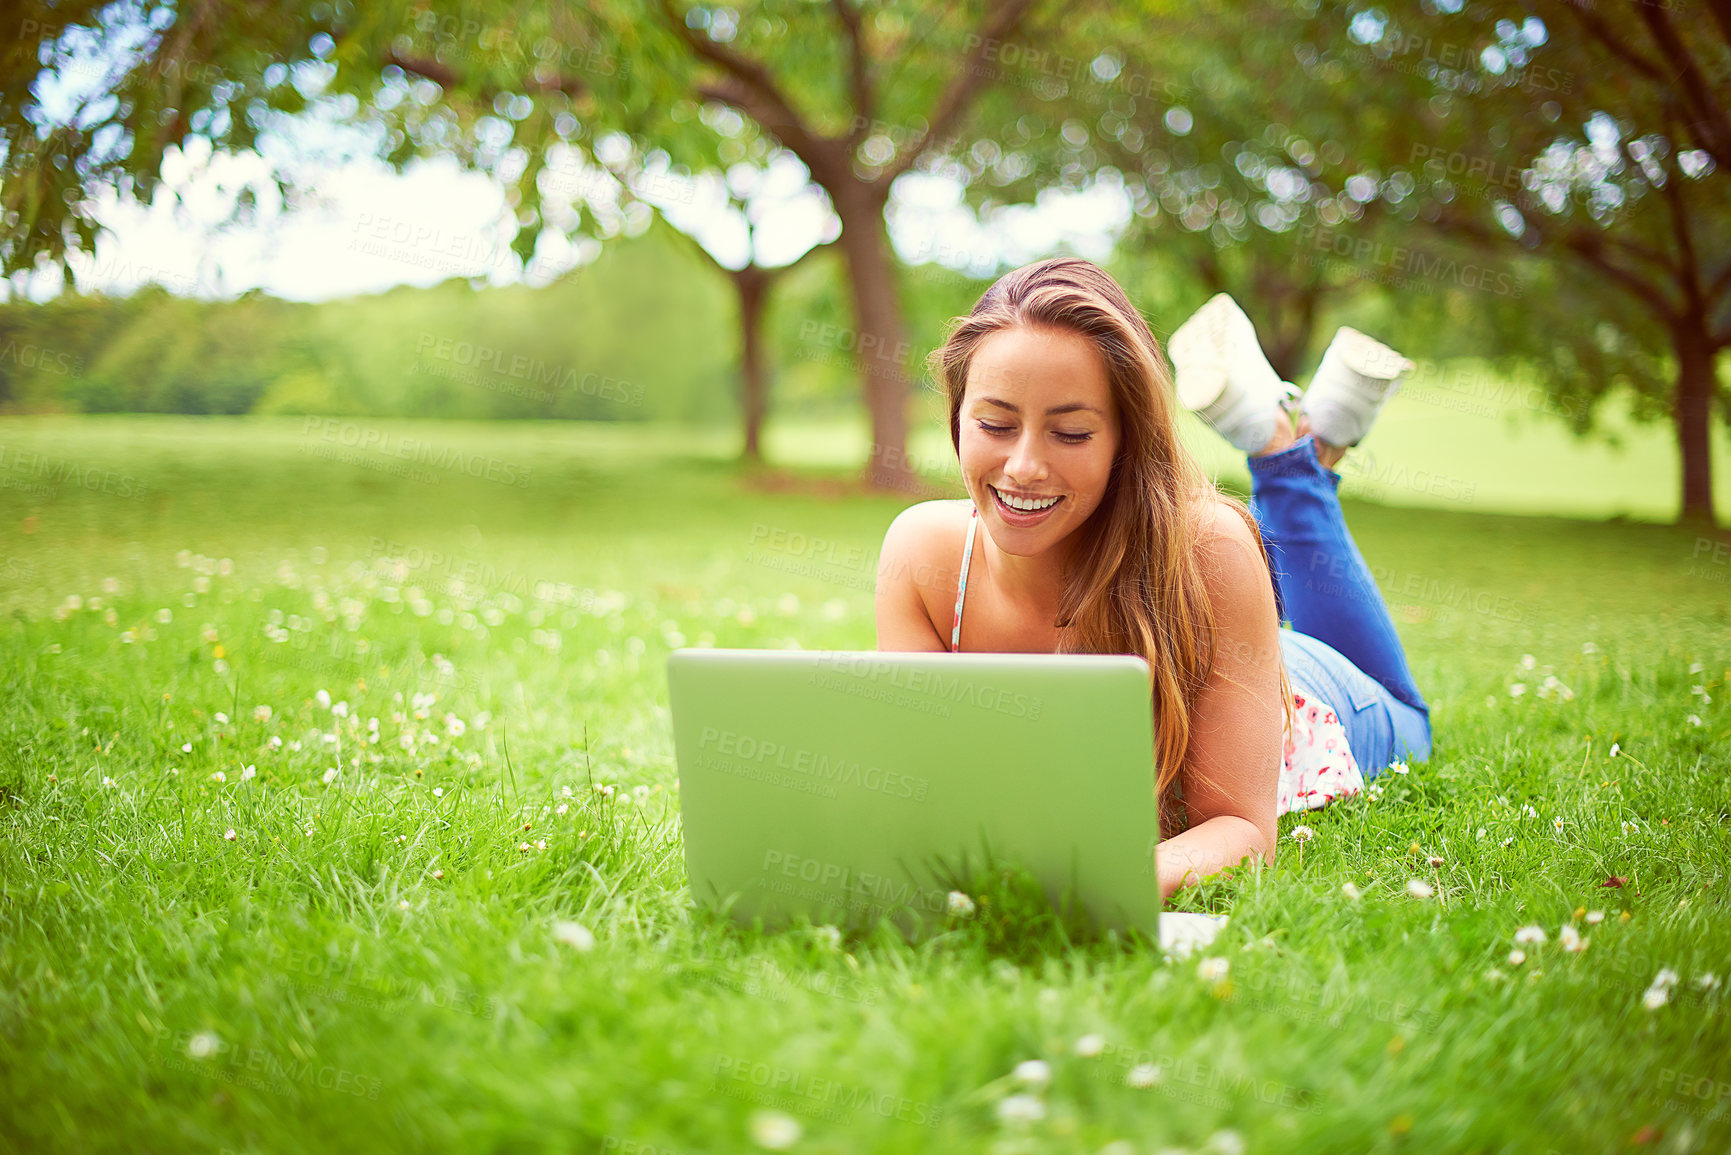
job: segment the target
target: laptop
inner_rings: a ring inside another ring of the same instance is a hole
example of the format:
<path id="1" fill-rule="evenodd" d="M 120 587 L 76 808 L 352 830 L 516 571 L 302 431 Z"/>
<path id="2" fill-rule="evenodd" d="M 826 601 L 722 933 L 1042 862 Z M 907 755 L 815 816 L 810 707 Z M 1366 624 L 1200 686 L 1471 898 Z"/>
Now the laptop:
<path id="1" fill-rule="evenodd" d="M 1035 879 L 1054 907 L 1098 927 L 1157 934 L 1161 904 L 1153 854 L 1159 831 L 1148 665 L 1132 655 L 760 650 L 683 648 L 669 656 L 668 679 L 688 873 L 696 902 L 777 929 L 801 919 L 853 928 L 886 918 L 912 940 L 952 924 L 950 892 L 986 866 L 1019 868 Z"/>

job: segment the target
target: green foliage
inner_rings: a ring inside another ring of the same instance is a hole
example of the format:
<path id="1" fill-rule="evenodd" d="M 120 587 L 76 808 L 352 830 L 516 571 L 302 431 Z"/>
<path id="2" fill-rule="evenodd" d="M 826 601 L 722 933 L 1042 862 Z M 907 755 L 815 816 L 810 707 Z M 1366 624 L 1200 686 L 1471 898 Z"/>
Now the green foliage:
<path id="1" fill-rule="evenodd" d="M 735 408 L 729 391 L 732 335 L 727 289 L 682 250 L 654 234 L 609 246 L 598 260 L 543 290 L 515 287 L 477 289 L 458 279 L 427 290 L 402 288 L 376 296 L 311 305 L 249 295 L 231 302 L 196 302 L 151 287 L 126 299 L 62 298 L 41 306 L 17 301 L 0 307 L 0 394 L 13 409 L 203 413 L 345 414 L 456 417 L 727 421 Z"/>

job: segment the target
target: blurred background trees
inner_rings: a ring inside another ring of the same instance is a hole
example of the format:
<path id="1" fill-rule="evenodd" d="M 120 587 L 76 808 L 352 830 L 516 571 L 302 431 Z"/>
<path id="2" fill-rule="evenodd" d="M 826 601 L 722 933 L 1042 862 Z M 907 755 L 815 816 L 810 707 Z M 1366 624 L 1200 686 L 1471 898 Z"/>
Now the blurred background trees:
<path id="1" fill-rule="evenodd" d="M 1340 0 L 1118 4 L 1004 0 L 948 6 L 875 3 L 691 5 L 665 0 L 584 5 L 325 1 L 255 7 L 31 0 L 0 57 L 0 267 L 14 275 L 94 251 L 104 190 L 148 200 L 179 153 L 266 151 L 285 205 L 309 194 L 283 152 L 262 147 L 315 117 L 350 127 L 392 166 L 444 155 L 499 182 L 516 217 L 504 242 L 526 272 L 580 251 L 586 259 L 545 288 L 446 285 L 316 305 L 148 289 L 122 299 L 77 294 L 0 305 L 0 403 L 12 409 L 347 413 L 738 422 L 744 456 L 757 458 L 770 406 L 863 408 L 872 429 L 866 483 L 905 486 L 910 397 L 922 355 L 1004 264 L 1000 253 L 899 253 L 891 241 L 898 180 L 948 181 L 984 228 L 1059 194 L 1093 191 L 1124 208 L 1110 261 L 1163 337 L 1214 291 L 1243 301 L 1279 371 L 1300 380 L 1338 322 L 1373 328 L 1422 361 L 1463 358 L 1544 389 L 1548 410 L 1585 435 L 1611 397 L 1628 398 L 1635 419 L 1668 423 L 1678 446 L 1681 516 L 1712 521 L 1710 427 L 1731 420 L 1721 354 L 1731 339 L 1731 16 L 1632 0 L 1428 0 L 1401 12 Z M 763 243 L 760 226 L 797 206 L 827 221 L 798 252 Z M 234 189 L 229 214 L 241 221 L 260 212 L 259 189 Z"/>

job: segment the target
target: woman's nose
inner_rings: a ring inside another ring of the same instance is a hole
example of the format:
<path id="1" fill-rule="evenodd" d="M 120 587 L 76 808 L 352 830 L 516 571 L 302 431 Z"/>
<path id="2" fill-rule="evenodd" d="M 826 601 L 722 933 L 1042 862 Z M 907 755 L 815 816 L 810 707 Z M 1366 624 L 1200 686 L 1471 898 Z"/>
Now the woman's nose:
<path id="1" fill-rule="evenodd" d="M 1043 454 L 1036 438 L 1030 435 L 1018 438 L 1007 459 L 1005 469 L 1008 477 L 1020 484 L 1030 484 L 1044 478 L 1046 471 Z"/>

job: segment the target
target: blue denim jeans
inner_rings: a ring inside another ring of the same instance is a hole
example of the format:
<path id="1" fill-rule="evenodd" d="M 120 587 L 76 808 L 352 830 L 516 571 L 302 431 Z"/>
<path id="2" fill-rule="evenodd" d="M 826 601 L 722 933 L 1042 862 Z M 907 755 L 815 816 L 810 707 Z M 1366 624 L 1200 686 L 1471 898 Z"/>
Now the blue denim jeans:
<path id="1" fill-rule="evenodd" d="M 1249 459 L 1252 487 L 1251 507 L 1268 550 L 1281 617 L 1292 626 L 1281 631 L 1281 646 L 1291 680 L 1325 700 L 1344 724 L 1352 752 L 1366 781 L 1397 759 L 1427 760 L 1431 745 L 1429 707 L 1415 685 L 1390 614 L 1366 562 L 1349 533 L 1337 495 L 1342 476 L 1319 463 L 1313 438 L 1307 434 L 1285 451 Z"/>

